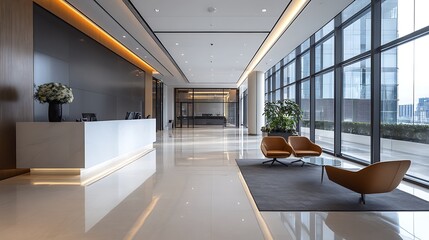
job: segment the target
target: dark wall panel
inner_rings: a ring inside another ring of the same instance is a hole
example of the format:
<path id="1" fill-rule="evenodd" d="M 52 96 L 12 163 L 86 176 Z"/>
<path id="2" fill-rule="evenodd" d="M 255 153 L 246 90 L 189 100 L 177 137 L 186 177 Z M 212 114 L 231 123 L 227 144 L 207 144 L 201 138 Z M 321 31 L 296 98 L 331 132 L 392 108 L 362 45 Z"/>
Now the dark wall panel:
<path id="1" fill-rule="evenodd" d="M 136 111 L 143 112 L 144 92 L 144 72 L 135 66 L 47 11 L 35 4 L 34 9 L 34 47 L 35 55 L 34 82 L 36 86 L 48 82 L 59 82 L 69 85 L 73 90 L 75 98 L 74 103 L 63 105 L 63 116 L 68 121 L 73 121 L 80 118 L 82 112 L 95 112 L 99 120 L 105 120 L 124 119 L 126 111 Z M 47 121 L 47 104 L 42 104 L 35 102 L 34 121 Z"/>
<path id="2" fill-rule="evenodd" d="M 1 0 L 0 3 L 0 180 L 2 177 L 2 173 L 1 169 L 16 168 L 16 152 L 15 148 L 16 136 L 15 123 L 21 121 L 33 121 L 33 102 L 32 98 L 33 86 L 33 5 L 32 0 Z"/>

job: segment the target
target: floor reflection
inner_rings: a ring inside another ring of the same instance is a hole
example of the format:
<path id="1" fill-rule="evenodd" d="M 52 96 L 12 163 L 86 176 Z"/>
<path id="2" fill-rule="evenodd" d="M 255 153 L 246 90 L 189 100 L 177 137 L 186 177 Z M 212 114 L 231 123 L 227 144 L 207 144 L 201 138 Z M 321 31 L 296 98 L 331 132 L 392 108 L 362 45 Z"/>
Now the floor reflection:
<path id="1" fill-rule="evenodd" d="M 404 215 L 400 216 L 400 213 L 394 212 L 280 212 L 276 213 L 263 213 L 264 217 L 272 230 L 275 238 L 308 239 L 312 240 L 315 239 L 321 240 L 328 239 L 366 239 L 370 240 L 387 239 L 415 239 L 412 232 L 402 227 L 400 221 L 405 219 Z M 276 226 L 275 222 L 280 220 L 283 226 Z M 279 228 L 283 228 L 282 232 Z"/>
<path id="2" fill-rule="evenodd" d="M 76 176 L 46 176 L 29 175 L 8 179 L 0 183 L 0 210 L 1 214 L 0 225 L 1 239 L 58 239 L 59 235 L 63 239 L 122 239 L 133 234 L 141 225 L 156 205 L 157 197 L 153 196 L 154 179 L 156 171 L 156 151 L 153 151 L 107 176 L 87 186 L 73 185 L 67 184 L 67 179 L 75 179 Z M 39 182 L 41 178 L 45 182 L 63 182 L 66 184 L 33 184 Z M 111 231 L 105 231 L 111 227 Z"/>

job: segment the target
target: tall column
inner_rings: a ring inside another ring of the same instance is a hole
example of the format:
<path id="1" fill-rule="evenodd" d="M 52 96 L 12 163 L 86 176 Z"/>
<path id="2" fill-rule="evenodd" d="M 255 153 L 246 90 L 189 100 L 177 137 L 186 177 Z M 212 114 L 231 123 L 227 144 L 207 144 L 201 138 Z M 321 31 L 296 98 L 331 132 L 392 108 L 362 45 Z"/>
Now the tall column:
<path id="1" fill-rule="evenodd" d="M 261 134 L 260 128 L 265 124 L 263 113 L 264 107 L 264 76 L 263 72 L 258 71 L 254 71 L 249 74 L 248 79 L 248 134 L 252 135 L 256 135 Z"/>
<path id="2" fill-rule="evenodd" d="M 145 104 L 144 102 L 145 107 L 144 111 L 144 115 L 143 117 L 150 115 L 150 118 L 154 117 L 153 116 L 153 76 L 151 72 L 145 72 Z"/>

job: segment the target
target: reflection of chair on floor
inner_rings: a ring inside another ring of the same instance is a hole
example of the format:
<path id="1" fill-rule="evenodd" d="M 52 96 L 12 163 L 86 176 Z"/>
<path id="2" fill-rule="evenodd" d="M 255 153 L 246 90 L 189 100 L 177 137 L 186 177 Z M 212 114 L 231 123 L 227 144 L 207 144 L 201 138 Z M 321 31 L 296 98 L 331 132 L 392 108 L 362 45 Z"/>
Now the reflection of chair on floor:
<path id="1" fill-rule="evenodd" d="M 261 150 L 264 156 L 268 158 L 272 158 L 272 160 L 264 161 L 263 164 L 269 162 L 271 162 L 271 166 L 272 165 L 276 162 L 286 166 L 288 165 L 284 163 L 277 160 L 277 158 L 286 158 L 290 156 L 292 154 L 293 150 L 292 148 L 286 141 L 283 137 L 275 136 L 267 136 L 262 139 L 261 146 Z"/>
<path id="2" fill-rule="evenodd" d="M 382 193 L 393 191 L 400 183 L 410 166 L 411 162 L 410 160 L 400 160 L 396 161 L 379 162 L 368 166 L 358 171 L 351 171 L 331 166 L 324 166 L 329 179 L 334 182 L 344 187 L 361 194 L 360 202 L 365 203 L 365 194 Z"/>
<path id="3" fill-rule="evenodd" d="M 298 162 L 302 162 L 302 158 L 305 157 L 320 156 L 322 153 L 322 148 L 318 145 L 312 142 L 311 140 L 304 136 L 289 136 L 288 139 L 289 144 L 292 146 L 294 156 L 297 157 L 301 158 L 301 159 L 291 162 L 292 163 Z M 301 165 L 304 165 L 304 161 L 303 164 Z"/>

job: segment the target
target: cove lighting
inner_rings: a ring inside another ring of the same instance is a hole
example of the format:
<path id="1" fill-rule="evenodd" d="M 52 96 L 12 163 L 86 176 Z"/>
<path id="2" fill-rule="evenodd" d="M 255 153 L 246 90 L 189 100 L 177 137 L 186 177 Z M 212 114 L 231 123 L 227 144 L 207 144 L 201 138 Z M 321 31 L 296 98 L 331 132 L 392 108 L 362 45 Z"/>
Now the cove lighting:
<path id="1" fill-rule="evenodd" d="M 84 33 L 90 36 L 96 41 L 100 43 L 117 54 L 123 57 L 132 63 L 140 67 L 144 70 L 148 72 L 152 72 L 156 71 L 155 69 L 127 48 L 97 25 L 76 9 L 71 5 L 64 0 L 32 0 L 52 13 L 56 15 L 63 20 L 70 24 Z"/>
<path id="2" fill-rule="evenodd" d="M 262 59 L 268 52 L 272 47 L 278 40 L 293 21 L 300 13 L 306 5 L 310 0 L 293 0 L 289 5 L 286 10 L 282 15 L 277 23 L 274 27 L 253 58 L 237 82 L 237 86 L 240 86 L 248 76 L 250 72 L 252 72 Z"/>

